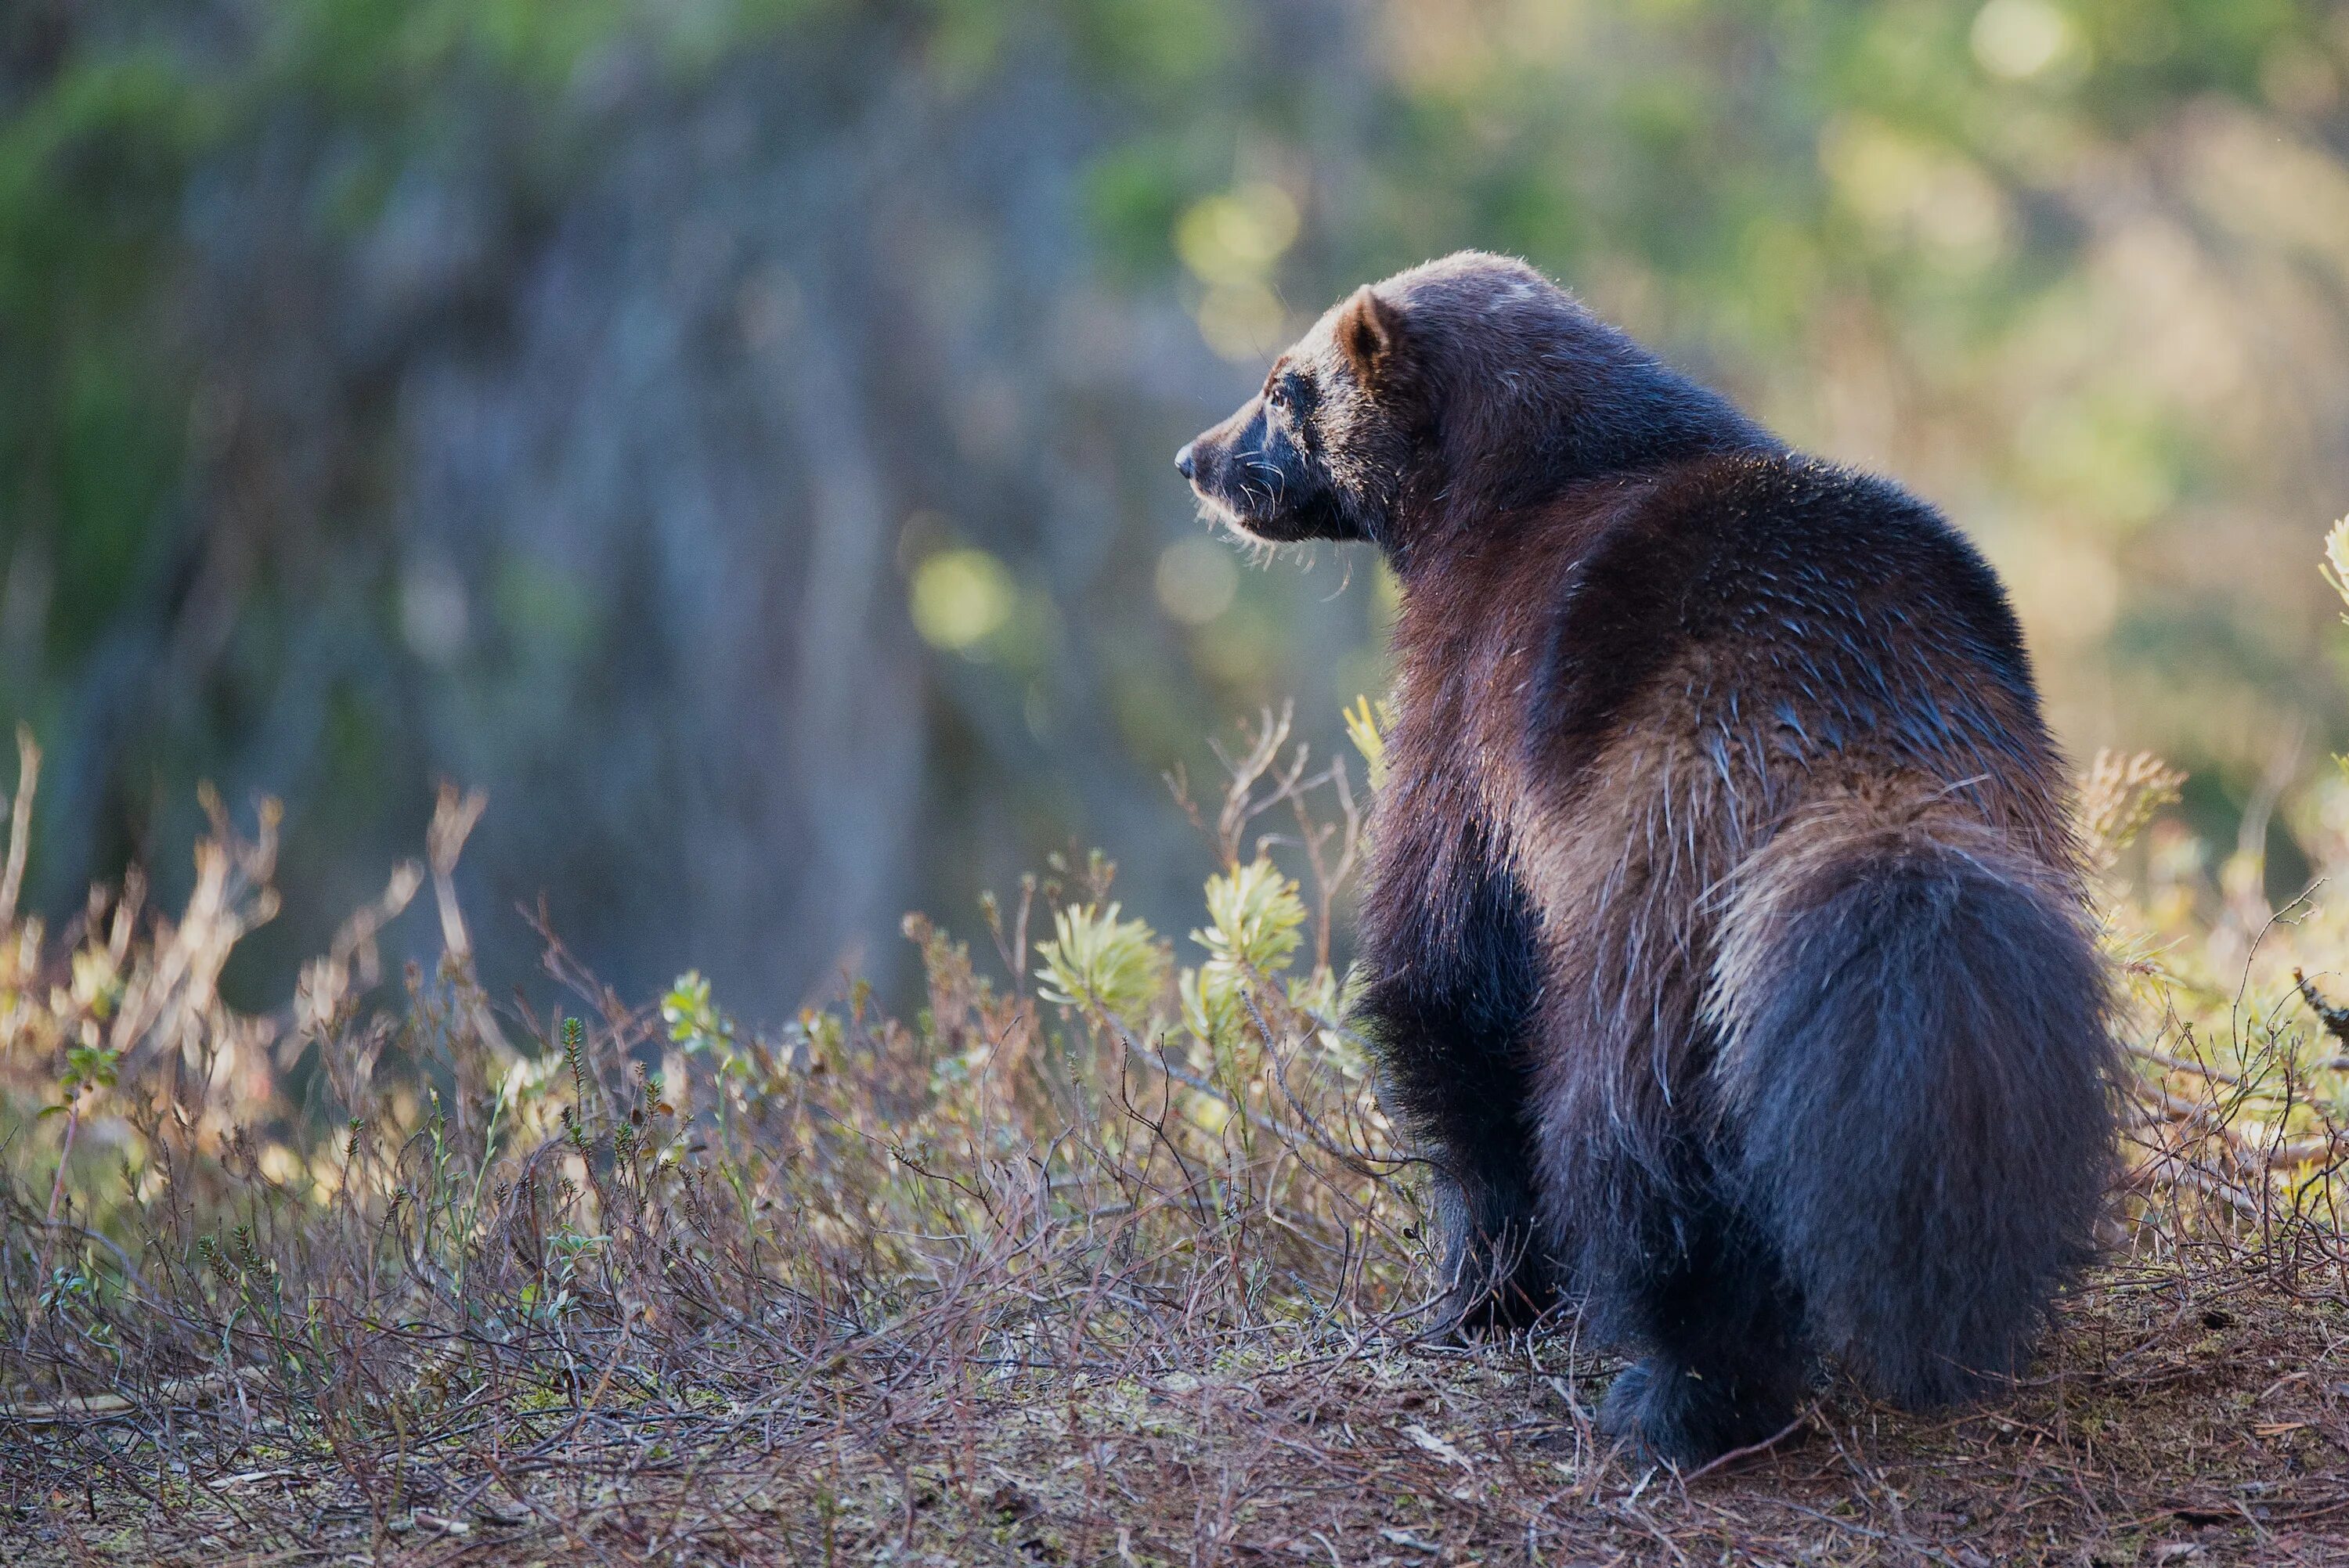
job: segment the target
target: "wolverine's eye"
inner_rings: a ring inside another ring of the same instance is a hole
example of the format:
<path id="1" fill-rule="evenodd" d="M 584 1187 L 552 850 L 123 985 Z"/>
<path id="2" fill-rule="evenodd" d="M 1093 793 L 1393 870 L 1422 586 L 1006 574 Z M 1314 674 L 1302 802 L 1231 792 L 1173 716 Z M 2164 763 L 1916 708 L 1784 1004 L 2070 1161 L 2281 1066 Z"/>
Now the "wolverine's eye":
<path id="1" fill-rule="evenodd" d="M 1302 420 L 1308 416 L 1312 406 L 1312 388 L 1310 383 L 1303 377 L 1294 375 L 1283 375 L 1268 388 L 1266 395 L 1268 405 L 1292 419 Z"/>

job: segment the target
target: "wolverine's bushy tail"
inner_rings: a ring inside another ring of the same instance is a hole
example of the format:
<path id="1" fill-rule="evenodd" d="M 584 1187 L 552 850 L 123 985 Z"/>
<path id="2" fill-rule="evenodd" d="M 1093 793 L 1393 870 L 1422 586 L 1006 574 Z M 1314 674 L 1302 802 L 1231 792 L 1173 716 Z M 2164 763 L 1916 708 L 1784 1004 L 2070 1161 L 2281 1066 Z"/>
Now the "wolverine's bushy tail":
<path id="1" fill-rule="evenodd" d="M 1712 1006 L 1726 1042 L 1722 1065 L 1739 1195 L 1777 1245 L 1813 1336 L 1881 1394 L 1909 1404 L 1940 1403 L 2022 1367 L 2054 1289 L 2086 1259 L 2112 1155 L 2106 976 L 2077 903 L 2061 882 L 1986 829 L 1913 826 L 1841 834 L 1831 826 L 1772 851 L 1731 906 Z"/>

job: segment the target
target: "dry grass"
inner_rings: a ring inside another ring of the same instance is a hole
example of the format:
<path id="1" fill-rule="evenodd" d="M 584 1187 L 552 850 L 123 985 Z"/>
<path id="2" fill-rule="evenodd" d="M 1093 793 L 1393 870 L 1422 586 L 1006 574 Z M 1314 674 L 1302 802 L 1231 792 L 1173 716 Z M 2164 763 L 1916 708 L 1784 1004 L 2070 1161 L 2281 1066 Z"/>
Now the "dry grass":
<path id="1" fill-rule="evenodd" d="M 2171 785 L 2156 767 L 2107 764 L 2090 778 L 2085 817 L 2115 872 L 2113 946 L 2138 985 L 2136 1156 L 2107 1271 L 2074 1300 L 2034 1377 L 1981 1409 L 1908 1418 L 1832 1386 L 1775 1447 L 1689 1477 L 1629 1465 L 1589 1423 L 1612 1365 L 1578 1347 L 1570 1321 L 1532 1341 L 1455 1350 L 1422 1342 L 1420 1184 L 1378 1110 L 1326 944 L 1357 839 L 1344 770 L 1309 769 L 1269 718 L 1201 821 L 1222 862 L 1195 969 L 1108 903 L 1110 865 L 1065 866 L 988 916 L 988 963 L 917 918 L 930 994 L 915 1020 L 885 1018 L 859 989 L 763 1036 L 735 1023 L 691 979 L 647 1007 L 609 996 L 548 941 L 563 1014 L 493 1006 L 476 981 L 450 873 L 480 802 L 445 796 L 426 856 L 338 934 L 282 1014 L 243 1016 L 213 986 L 235 937 L 272 911 L 270 817 L 247 840 L 217 811 L 190 909 L 166 921 L 122 889 L 53 940 L 0 896 L 0 1536 L 8 1561 L 1392 1563 L 2349 1561 L 2349 1256 L 2336 1215 L 2344 1045 L 2321 1010 L 2338 931 L 2323 913 L 2256 908 L 2238 870 L 2122 850 Z M 379 1000 L 376 934 L 429 887 L 445 954 Z M 1257 861 L 1266 844 L 1304 873 L 1301 888 Z"/>
<path id="2" fill-rule="evenodd" d="M 1996 1406 L 1939 1420 L 1899 1417 L 1830 1393 L 1780 1450 L 1692 1480 L 1622 1466 L 1592 1441 L 1586 1420 L 1608 1368 L 1565 1345 L 1442 1354 L 1386 1337 L 1196 1332 L 1081 1366 L 1050 1350 L 1021 1362 L 964 1354 L 965 1322 L 950 1309 L 885 1335 L 849 1336 L 828 1363 L 750 1336 L 733 1340 L 731 1370 L 663 1380 L 656 1357 L 613 1344 L 572 1386 L 519 1390 L 487 1380 L 438 1401 L 360 1468 L 288 1439 L 264 1390 L 244 1410 L 218 1382 L 149 1397 L 137 1415 L 10 1434 L 17 1550 L 46 1560 L 516 1562 L 587 1558 L 653 1562 L 1545 1562 L 2340 1563 L 2349 1552 L 2349 1315 L 2231 1278 L 2189 1286 L 2158 1276 L 2110 1283 L 2076 1305 L 2044 1374 Z M 188 1468 L 131 1451 L 137 1427 L 167 1415 Z"/>

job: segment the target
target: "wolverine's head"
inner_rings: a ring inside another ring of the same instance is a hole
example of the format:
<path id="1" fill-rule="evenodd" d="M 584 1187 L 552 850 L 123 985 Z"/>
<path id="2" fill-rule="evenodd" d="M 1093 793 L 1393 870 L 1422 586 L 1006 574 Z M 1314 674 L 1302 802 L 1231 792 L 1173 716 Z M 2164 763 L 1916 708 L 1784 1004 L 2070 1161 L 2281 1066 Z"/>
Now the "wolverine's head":
<path id="1" fill-rule="evenodd" d="M 1259 391 L 1231 416 L 1180 449 L 1175 462 L 1210 515 L 1246 535 L 1279 542 L 1313 539 L 1382 540 L 1413 444 L 1413 401 L 1399 375 L 1403 364 L 1402 318 L 1373 287 L 1364 286 L 1326 314 L 1302 339 L 1277 358 Z"/>
<path id="2" fill-rule="evenodd" d="M 1472 519 L 1543 500 L 1569 484 L 1709 449 L 1770 444 L 1770 439 L 1718 396 L 1680 377 L 1522 261 L 1464 252 L 1354 291 L 1276 360 L 1260 390 L 1227 418 L 1183 447 L 1175 461 L 1209 515 L 1247 536 L 1280 542 L 1311 539 L 1369 540 L 1399 553 L 1432 518 Z"/>

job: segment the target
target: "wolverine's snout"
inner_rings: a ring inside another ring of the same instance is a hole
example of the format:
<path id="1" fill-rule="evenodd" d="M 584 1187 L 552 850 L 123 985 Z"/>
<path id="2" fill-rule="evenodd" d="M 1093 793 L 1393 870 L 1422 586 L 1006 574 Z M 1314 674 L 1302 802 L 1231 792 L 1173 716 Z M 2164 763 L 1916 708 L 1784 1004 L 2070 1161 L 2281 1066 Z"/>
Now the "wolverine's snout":
<path id="1" fill-rule="evenodd" d="M 1186 441 L 1175 455 L 1175 467 L 1181 477 L 1190 484 L 1195 495 L 1226 519 L 1237 522 L 1253 511 L 1247 494 L 1231 494 L 1235 433 L 1233 420 L 1226 420 Z"/>
<path id="2" fill-rule="evenodd" d="M 1307 539 L 1361 537 L 1339 512 L 1329 479 L 1305 453 L 1292 432 L 1273 422 L 1265 397 L 1252 398 L 1230 418 L 1200 433 L 1176 453 L 1176 466 L 1208 515 L 1237 533 L 1273 542 L 1292 542 Z"/>

